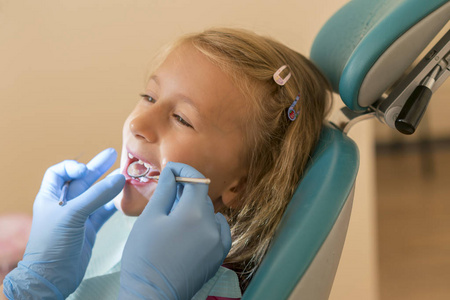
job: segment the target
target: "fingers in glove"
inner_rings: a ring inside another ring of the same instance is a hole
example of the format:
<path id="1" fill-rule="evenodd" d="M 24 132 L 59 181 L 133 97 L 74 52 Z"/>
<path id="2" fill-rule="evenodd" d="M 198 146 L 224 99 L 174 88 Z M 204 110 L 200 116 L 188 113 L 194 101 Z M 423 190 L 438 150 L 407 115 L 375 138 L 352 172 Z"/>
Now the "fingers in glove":
<path id="1" fill-rule="evenodd" d="M 177 205 L 177 211 L 178 209 L 182 210 L 182 207 L 190 208 L 196 207 L 198 208 L 203 207 L 207 207 L 210 211 L 214 212 L 214 208 L 212 203 L 208 196 L 209 185 L 201 183 L 177 183 L 183 185 L 182 194 L 179 202 Z M 171 169 L 175 176 L 197 178 L 205 178 L 205 176 L 199 172 L 194 168 L 188 165 L 180 163 L 170 162 L 165 166 Z"/>
<path id="2" fill-rule="evenodd" d="M 176 176 L 184 177 L 199 178 L 204 178 L 206 177 L 194 168 L 186 164 L 182 163 L 172 162 L 168 162 L 165 167 L 169 167 L 175 175 Z"/>
<path id="3" fill-rule="evenodd" d="M 231 248 L 232 241 L 231 237 L 231 233 L 229 225 L 226 219 L 221 213 L 218 213 L 214 216 L 216 217 L 216 221 L 220 227 L 222 246 L 223 244 L 224 254 L 223 259 L 224 261 L 229 252 Z"/>
<path id="4" fill-rule="evenodd" d="M 114 204 L 114 203 L 113 199 L 98 209 L 92 214 L 89 217 L 95 231 L 97 233 L 103 225 L 117 210 L 117 209 Z M 120 173 L 120 169 L 116 169 L 107 176 L 109 177 L 121 174 Z"/>
<path id="5" fill-rule="evenodd" d="M 109 202 L 98 209 L 92 214 L 89 217 L 96 233 L 98 231 L 103 225 L 117 210 L 115 206 L 114 205 L 113 201 Z"/>
<path id="6" fill-rule="evenodd" d="M 86 165 L 73 160 L 66 160 L 53 166 L 48 169 L 45 174 L 41 186 L 41 191 L 53 192 L 60 191 L 62 187 L 66 181 L 74 180 L 85 176 L 88 170 Z"/>
<path id="7" fill-rule="evenodd" d="M 121 174 L 120 170 L 121 172 L 120 168 L 114 170 L 109 174 L 107 175 L 109 176 L 116 175 Z"/>
<path id="8" fill-rule="evenodd" d="M 109 148 L 104 150 L 95 156 L 87 165 L 88 171 L 86 175 L 83 180 L 86 186 L 90 186 L 100 178 L 114 163 L 117 157 L 117 152 L 113 148 Z"/>
<path id="9" fill-rule="evenodd" d="M 86 165 L 87 171 L 85 176 L 71 182 L 67 195 L 67 200 L 70 200 L 78 196 L 84 192 L 106 172 L 114 163 L 117 157 L 117 152 L 112 148 L 108 148 L 97 155 Z"/>
<path id="10" fill-rule="evenodd" d="M 160 214 L 168 215 L 172 209 L 176 196 L 177 189 L 176 185 L 175 176 L 172 172 L 171 169 L 166 167 L 162 171 L 158 180 L 158 184 L 151 198 L 145 208 L 142 214 L 144 215 L 151 214 L 155 214 L 162 215 Z"/>
<path id="11" fill-rule="evenodd" d="M 79 222 L 83 225 L 89 215 L 90 215 L 99 208 L 106 204 L 114 198 L 123 189 L 125 182 L 125 177 L 120 174 L 107 177 L 91 187 L 81 195 L 72 201 L 68 202 L 67 206 L 71 206 L 73 210 L 80 218 Z"/>

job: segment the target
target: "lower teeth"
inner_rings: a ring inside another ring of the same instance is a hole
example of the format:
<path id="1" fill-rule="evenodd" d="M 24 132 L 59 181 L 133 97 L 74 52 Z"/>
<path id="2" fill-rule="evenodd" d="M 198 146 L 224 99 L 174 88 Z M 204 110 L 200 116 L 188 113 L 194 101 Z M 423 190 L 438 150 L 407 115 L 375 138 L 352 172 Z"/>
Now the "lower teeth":
<path id="1" fill-rule="evenodd" d="M 135 177 L 131 176 L 132 179 L 140 182 L 149 182 L 150 179 L 146 177 Z"/>

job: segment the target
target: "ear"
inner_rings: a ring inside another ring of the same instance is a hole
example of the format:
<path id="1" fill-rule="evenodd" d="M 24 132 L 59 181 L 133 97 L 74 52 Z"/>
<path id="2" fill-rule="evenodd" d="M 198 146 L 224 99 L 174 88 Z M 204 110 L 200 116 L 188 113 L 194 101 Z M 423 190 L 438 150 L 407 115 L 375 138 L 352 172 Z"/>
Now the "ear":
<path id="1" fill-rule="evenodd" d="M 230 208 L 235 208 L 239 207 L 241 203 L 235 203 L 236 198 L 237 194 L 243 190 L 245 188 L 247 181 L 246 177 L 241 177 L 243 178 L 237 179 L 223 192 L 221 196 L 223 204 L 227 207 Z"/>

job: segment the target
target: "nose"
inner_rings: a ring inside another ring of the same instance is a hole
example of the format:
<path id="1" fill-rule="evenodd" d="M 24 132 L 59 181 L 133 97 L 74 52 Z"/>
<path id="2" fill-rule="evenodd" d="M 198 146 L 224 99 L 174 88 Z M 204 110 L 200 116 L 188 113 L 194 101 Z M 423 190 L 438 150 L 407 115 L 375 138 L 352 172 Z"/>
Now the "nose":
<path id="1" fill-rule="evenodd" d="M 157 115 L 149 110 L 143 110 L 134 115 L 129 124 L 130 131 L 136 138 L 148 142 L 153 143 L 158 140 L 158 124 Z"/>

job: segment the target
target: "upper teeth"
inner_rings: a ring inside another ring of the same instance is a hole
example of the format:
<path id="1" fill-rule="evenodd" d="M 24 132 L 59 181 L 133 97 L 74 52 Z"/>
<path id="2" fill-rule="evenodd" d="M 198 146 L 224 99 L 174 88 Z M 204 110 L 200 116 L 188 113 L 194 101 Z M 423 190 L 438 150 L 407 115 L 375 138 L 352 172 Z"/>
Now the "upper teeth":
<path id="1" fill-rule="evenodd" d="M 148 163 L 146 163 L 139 159 L 138 162 L 139 164 L 143 165 L 147 168 L 151 168 L 151 165 Z M 131 159 L 135 158 L 134 157 L 131 153 L 128 153 L 128 157 Z"/>

